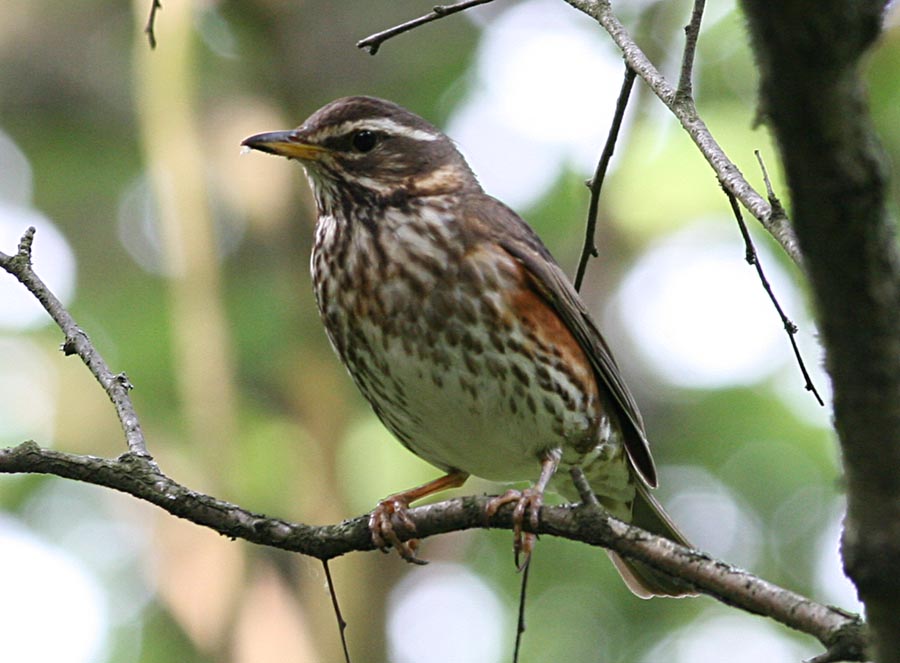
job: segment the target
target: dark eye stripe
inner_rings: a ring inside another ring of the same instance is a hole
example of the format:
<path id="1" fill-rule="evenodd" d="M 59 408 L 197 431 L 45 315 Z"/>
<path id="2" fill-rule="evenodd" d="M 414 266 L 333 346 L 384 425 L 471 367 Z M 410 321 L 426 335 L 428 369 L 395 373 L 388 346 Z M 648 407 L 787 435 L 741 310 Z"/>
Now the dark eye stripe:
<path id="1" fill-rule="evenodd" d="M 358 129 L 352 131 L 320 140 L 321 145 L 334 152 L 341 153 L 364 153 L 372 150 L 377 143 L 385 138 L 385 134 L 367 129 Z"/>

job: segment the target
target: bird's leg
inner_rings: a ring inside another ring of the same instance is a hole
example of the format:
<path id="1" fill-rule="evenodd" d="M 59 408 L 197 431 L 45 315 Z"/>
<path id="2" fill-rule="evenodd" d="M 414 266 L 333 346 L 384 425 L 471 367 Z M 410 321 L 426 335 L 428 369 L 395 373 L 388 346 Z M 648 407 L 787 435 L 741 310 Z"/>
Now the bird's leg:
<path id="1" fill-rule="evenodd" d="M 556 472 L 563 452 L 559 447 L 545 452 L 541 455 L 541 472 L 538 480 L 533 486 L 521 491 L 512 489 L 490 501 L 486 508 L 486 517 L 490 518 L 503 506 L 514 503 L 513 518 L 514 548 L 516 566 L 521 570 L 527 565 L 536 539 L 536 534 L 523 531 L 523 523 L 527 511 L 531 528 L 537 529 L 539 522 L 539 514 L 543 501 L 544 493 L 549 482 Z M 524 560 L 520 564 L 520 554 L 524 556 Z"/>
<path id="2" fill-rule="evenodd" d="M 396 549 L 402 558 L 411 563 L 422 564 L 426 562 L 417 558 L 415 553 L 418 543 L 414 538 L 405 542 L 401 541 L 397 533 L 398 529 L 415 534 L 415 525 L 406 513 L 411 502 L 441 491 L 463 485 L 469 475 L 458 470 L 454 470 L 439 478 L 405 491 L 391 495 L 381 500 L 369 516 L 369 527 L 374 545 L 385 552 L 392 546 Z"/>

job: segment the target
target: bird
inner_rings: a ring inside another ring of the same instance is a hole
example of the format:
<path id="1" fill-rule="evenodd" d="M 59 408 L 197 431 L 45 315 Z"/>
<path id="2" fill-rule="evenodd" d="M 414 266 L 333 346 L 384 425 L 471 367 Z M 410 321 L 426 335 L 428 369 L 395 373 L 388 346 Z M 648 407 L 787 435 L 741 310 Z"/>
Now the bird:
<path id="1" fill-rule="evenodd" d="M 440 478 L 382 499 L 368 517 L 373 543 L 384 551 L 393 546 L 409 561 L 418 562 L 415 540 L 402 542 L 397 532 L 415 530 L 407 511 L 412 501 L 461 484 L 471 475 L 498 482 L 534 481 L 527 489 L 509 491 L 489 501 L 487 516 L 512 503 L 515 551 L 529 559 L 535 535 L 523 532 L 525 518 L 535 529 L 546 490 L 576 502 L 580 496 L 566 470 L 581 468 L 600 504 L 612 515 L 683 545 L 690 545 L 651 493 L 658 480 L 642 417 L 607 344 L 574 287 L 533 229 L 515 211 L 485 192 L 456 144 L 432 123 L 393 102 L 369 96 L 349 96 L 328 103 L 293 130 L 260 133 L 244 139 L 241 146 L 301 162 L 316 200 L 317 219 L 310 263 L 316 303 L 331 345 L 379 419 L 407 449 L 444 472 Z M 640 597 L 691 595 L 690 587 L 643 563 L 609 553 L 629 589 Z"/>

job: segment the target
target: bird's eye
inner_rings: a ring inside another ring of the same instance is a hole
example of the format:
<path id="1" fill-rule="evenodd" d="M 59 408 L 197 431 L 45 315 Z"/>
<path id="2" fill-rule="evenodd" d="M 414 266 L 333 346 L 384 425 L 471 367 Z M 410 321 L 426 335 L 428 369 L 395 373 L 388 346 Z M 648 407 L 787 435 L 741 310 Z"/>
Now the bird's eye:
<path id="1" fill-rule="evenodd" d="M 371 151 L 375 146 L 378 139 L 375 132 L 368 130 L 361 130 L 352 135 L 352 145 L 357 151 L 365 153 Z"/>

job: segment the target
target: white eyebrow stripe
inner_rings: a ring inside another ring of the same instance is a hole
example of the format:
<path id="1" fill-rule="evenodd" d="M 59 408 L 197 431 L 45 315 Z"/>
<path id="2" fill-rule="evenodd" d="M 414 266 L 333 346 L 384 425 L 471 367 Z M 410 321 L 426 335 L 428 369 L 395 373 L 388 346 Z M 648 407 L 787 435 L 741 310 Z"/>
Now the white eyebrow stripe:
<path id="1" fill-rule="evenodd" d="M 433 141 L 439 138 L 439 134 L 407 126 L 388 118 L 373 118 L 361 120 L 350 120 L 326 129 L 319 133 L 318 138 L 322 138 L 345 135 L 353 130 L 369 130 L 407 137 L 413 140 L 426 141 Z"/>

